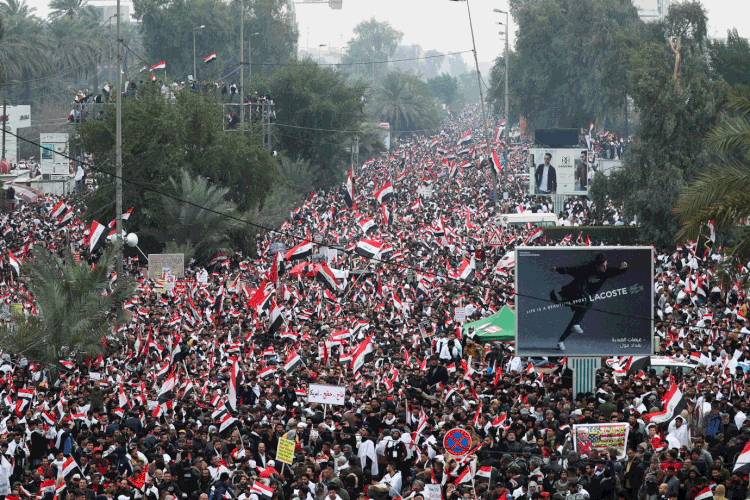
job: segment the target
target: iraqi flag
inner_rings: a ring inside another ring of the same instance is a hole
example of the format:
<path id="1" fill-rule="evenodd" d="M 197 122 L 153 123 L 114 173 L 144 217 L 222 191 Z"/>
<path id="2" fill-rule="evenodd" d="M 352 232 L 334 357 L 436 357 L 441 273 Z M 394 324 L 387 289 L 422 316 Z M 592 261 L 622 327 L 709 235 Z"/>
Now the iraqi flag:
<path id="1" fill-rule="evenodd" d="M 741 453 L 737 456 L 733 471 L 736 472 L 740 469 L 746 469 L 750 468 L 750 440 L 744 447 Z"/>
<path id="2" fill-rule="evenodd" d="M 300 356 L 299 356 L 294 349 L 292 349 L 286 359 L 284 365 L 284 371 L 288 374 L 292 373 L 296 368 L 302 364 L 302 360 Z"/>
<path id="3" fill-rule="evenodd" d="M 236 411 L 237 407 L 237 377 L 239 374 L 239 367 L 236 359 L 234 359 L 231 369 L 230 380 L 230 384 L 228 394 L 228 402 L 231 408 Z"/>
<path id="4" fill-rule="evenodd" d="M 373 352 L 372 342 L 371 337 L 369 337 L 361 343 L 357 347 L 352 355 L 352 372 L 355 373 L 364 365 L 365 360 L 365 356 L 369 353 Z"/>
<path id="5" fill-rule="evenodd" d="M 465 133 L 459 140 L 457 144 L 457 145 L 461 145 L 466 144 L 472 141 L 472 134 L 470 130 L 469 132 Z"/>
<path id="6" fill-rule="evenodd" d="M 385 243 L 379 241 L 371 240 L 366 240 L 362 239 L 357 245 L 355 249 L 355 253 L 361 256 L 369 259 L 373 258 L 379 254 L 383 247 Z"/>
<path id="7" fill-rule="evenodd" d="M 165 69 L 166 66 L 165 61 L 163 61 L 159 63 L 152 66 L 149 71 L 153 71 L 159 69 Z"/>
<path id="8" fill-rule="evenodd" d="M 256 480 L 251 488 L 250 492 L 257 494 L 259 498 L 266 499 L 270 500 L 273 495 L 273 489 L 268 486 L 264 485 L 263 483 L 258 480 Z"/>
<path id="9" fill-rule="evenodd" d="M 306 241 L 301 244 L 291 249 L 285 256 L 285 260 L 291 261 L 303 259 L 313 254 L 313 245 L 311 241 Z"/>
<path id="10" fill-rule="evenodd" d="M 461 483 L 469 482 L 473 479 L 471 467 L 472 466 L 466 465 L 463 469 L 458 475 L 454 483 L 457 488 Z"/>
<path id="11" fill-rule="evenodd" d="M 701 491 L 695 496 L 695 500 L 712 500 L 714 497 L 712 491 L 710 487 L 707 487 Z"/>
<path id="12" fill-rule="evenodd" d="M 101 224 L 94 220 L 91 225 L 89 236 L 89 252 L 93 253 L 95 248 L 99 246 L 99 242 L 105 230 L 105 226 Z"/>
<path id="13" fill-rule="evenodd" d="M 75 470 L 80 468 L 74 458 L 71 456 L 63 463 L 62 470 L 62 477 L 67 477 Z"/>
<path id="14" fill-rule="evenodd" d="M 392 198 L 394 193 L 392 185 L 389 180 L 381 189 L 376 192 L 374 196 L 377 201 L 381 203 L 388 200 Z"/>
<path id="15" fill-rule="evenodd" d="M 461 263 L 458 270 L 458 279 L 465 281 L 471 281 L 474 279 L 475 273 L 474 265 L 468 260 L 464 259 Z"/>
<path id="16" fill-rule="evenodd" d="M 62 201 L 59 201 L 55 206 L 52 211 L 50 215 L 52 219 L 56 219 L 62 215 L 68 208 L 66 204 Z"/>
<path id="17" fill-rule="evenodd" d="M 273 335 L 273 333 L 280 330 L 284 322 L 281 308 L 274 301 L 271 306 L 270 319 L 268 333 L 269 335 Z"/>
<path id="18" fill-rule="evenodd" d="M 360 228 L 365 235 L 377 229 L 375 222 L 372 218 L 366 218 L 358 221 L 357 223 Z"/>
<path id="19" fill-rule="evenodd" d="M 663 410 L 659 412 L 651 413 L 643 415 L 642 418 L 648 423 L 653 423 L 657 424 L 670 423 L 675 417 L 679 415 L 682 410 L 687 408 L 687 404 L 682 394 L 677 385 L 673 382 L 669 390 L 662 398 L 661 400 L 664 404 Z"/>
<path id="20" fill-rule="evenodd" d="M 344 199 L 347 205 L 350 210 L 354 205 L 354 191 L 353 170 L 353 166 L 350 170 L 346 184 L 346 187 L 344 195 Z"/>
<path id="21" fill-rule="evenodd" d="M 324 262 L 320 263 L 322 264 L 316 266 L 315 271 L 315 278 L 323 284 L 329 291 L 333 292 L 337 291 L 337 286 L 336 279 L 332 271 L 328 265 Z"/>
<path id="22" fill-rule="evenodd" d="M 390 212 L 385 204 L 381 204 L 382 209 L 382 213 L 384 221 L 386 225 L 391 225 L 393 221 L 393 219 L 392 212 Z"/>
<path id="23" fill-rule="evenodd" d="M 204 57 L 204 62 L 206 63 L 210 63 L 216 60 L 217 58 L 216 52 L 213 52 L 213 53 L 205 58 Z"/>
<path id="24" fill-rule="evenodd" d="M 492 467 L 488 466 L 484 466 L 486 467 L 482 467 L 476 472 L 476 476 L 479 477 L 486 478 L 488 481 L 491 477 L 492 471 Z"/>
<path id="25" fill-rule="evenodd" d="M 542 230 L 540 226 L 539 228 L 537 228 L 528 236 L 524 242 L 524 245 L 528 245 L 541 237 L 542 233 Z"/>
<path id="26" fill-rule="evenodd" d="M 11 251 L 8 252 L 9 256 L 9 262 L 13 274 L 16 279 L 20 276 L 20 265 L 18 261 L 14 255 Z"/>

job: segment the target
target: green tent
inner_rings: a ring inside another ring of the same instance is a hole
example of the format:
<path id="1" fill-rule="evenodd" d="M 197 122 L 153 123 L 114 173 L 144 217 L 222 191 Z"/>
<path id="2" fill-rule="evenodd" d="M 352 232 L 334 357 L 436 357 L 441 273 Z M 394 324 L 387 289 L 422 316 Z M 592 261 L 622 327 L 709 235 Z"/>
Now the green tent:
<path id="1" fill-rule="evenodd" d="M 502 341 L 506 342 L 515 340 L 515 314 L 508 306 L 504 306 L 501 310 L 485 318 L 469 323 L 463 324 L 462 334 L 466 334 L 469 327 L 473 327 L 479 342 L 488 341 Z"/>

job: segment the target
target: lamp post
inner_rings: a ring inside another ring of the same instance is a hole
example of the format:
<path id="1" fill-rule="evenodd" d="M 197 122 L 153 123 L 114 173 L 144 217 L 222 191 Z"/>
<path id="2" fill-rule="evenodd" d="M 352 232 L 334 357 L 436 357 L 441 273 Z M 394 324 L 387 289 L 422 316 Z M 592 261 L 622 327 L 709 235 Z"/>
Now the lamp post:
<path id="1" fill-rule="evenodd" d="M 504 113 L 505 125 L 504 133 L 506 144 L 504 150 L 504 161 L 507 169 L 508 163 L 508 151 L 510 144 L 509 130 L 510 126 L 509 113 L 509 32 L 510 28 L 509 23 L 509 12 L 498 9 L 494 9 L 494 12 L 505 14 L 506 18 L 504 33 L 505 35 L 505 72 L 504 85 L 505 109 Z"/>
<path id="2" fill-rule="evenodd" d="M 249 61 L 248 65 L 249 73 L 249 85 L 251 85 L 252 77 L 252 37 L 255 36 L 262 34 L 259 32 L 254 32 L 249 35 L 249 39 L 248 44 L 249 52 L 248 57 L 249 55 Z"/>
<path id="3" fill-rule="evenodd" d="M 115 268 L 118 279 L 124 280 L 123 267 L 123 254 L 122 237 L 123 225 L 122 208 L 123 200 L 122 177 L 122 109 L 121 105 L 122 99 L 122 82 L 121 67 L 122 63 L 121 54 L 121 1 L 117 0 L 116 5 L 117 20 L 116 25 L 117 48 L 116 99 L 116 169 L 115 184 L 116 198 L 115 229 L 118 236 L 116 244 L 116 264 Z M 122 318 L 122 304 L 117 304 L 117 321 L 120 322 Z M 118 284 L 123 282 L 119 280 Z"/>
<path id="4" fill-rule="evenodd" d="M 244 0 L 240 0 L 241 5 L 240 22 L 240 41 L 239 45 L 240 51 L 240 85 L 238 90 L 240 107 L 240 117 L 241 129 L 243 129 L 244 121 L 244 82 Z"/>
<path id="5" fill-rule="evenodd" d="M 194 81 L 198 82 L 197 81 L 197 77 L 196 56 L 196 30 L 200 30 L 205 28 L 205 25 L 201 25 L 201 26 L 193 28 L 193 32 L 194 64 L 194 70 L 193 75 Z"/>
<path id="6" fill-rule="evenodd" d="M 499 198 L 497 173 L 492 163 L 492 158 L 490 149 L 491 145 L 482 87 L 474 34 L 470 10 L 469 0 L 450 0 L 453 1 L 466 1 L 473 47 L 478 86 L 480 95 L 480 102 L 482 111 L 483 125 L 486 147 L 487 159 L 490 166 L 493 192 L 494 193 L 493 200 L 496 215 L 499 215 L 499 205 L 498 200 Z"/>
<path id="7" fill-rule="evenodd" d="M 321 48 L 327 46 L 327 44 L 319 44 L 319 56 L 318 63 L 320 66 L 321 58 Z"/>

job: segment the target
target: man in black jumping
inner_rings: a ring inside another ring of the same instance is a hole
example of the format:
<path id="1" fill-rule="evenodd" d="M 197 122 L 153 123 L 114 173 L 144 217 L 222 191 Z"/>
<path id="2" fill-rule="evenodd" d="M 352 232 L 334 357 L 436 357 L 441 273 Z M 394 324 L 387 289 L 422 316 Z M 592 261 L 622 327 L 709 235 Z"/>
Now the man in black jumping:
<path id="1" fill-rule="evenodd" d="M 587 311 L 591 308 L 592 301 L 591 297 L 596 294 L 606 280 L 623 274 L 627 269 L 627 263 L 623 262 L 616 268 L 608 269 L 606 256 L 602 253 L 598 253 L 593 261 L 579 266 L 565 267 L 553 267 L 550 271 L 573 276 L 573 281 L 562 287 L 559 294 L 553 289 L 550 293 L 550 298 L 554 303 L 569 306 L 574 313 L 572 318 L 557 343 L 558 350 L 565 350 L 564 341 L 572 332 L 583 333 L 580 324 Z"/>

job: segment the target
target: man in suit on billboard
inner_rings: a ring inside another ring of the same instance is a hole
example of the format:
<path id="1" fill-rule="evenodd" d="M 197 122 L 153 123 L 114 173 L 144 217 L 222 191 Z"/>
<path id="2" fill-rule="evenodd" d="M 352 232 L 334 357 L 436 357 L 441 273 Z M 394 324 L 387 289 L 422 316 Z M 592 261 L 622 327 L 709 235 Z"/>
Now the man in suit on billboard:
<path id="1" fill-rule="evenodd" d="M 555 168 L 550 164 L 552 156 L 550 153 L 545 153 L 544 158 L 544 163 L 538 166 L 535 172 L 535 178 L 538 194 L 556 194 L 557 187 L 556 174 Z"/>

